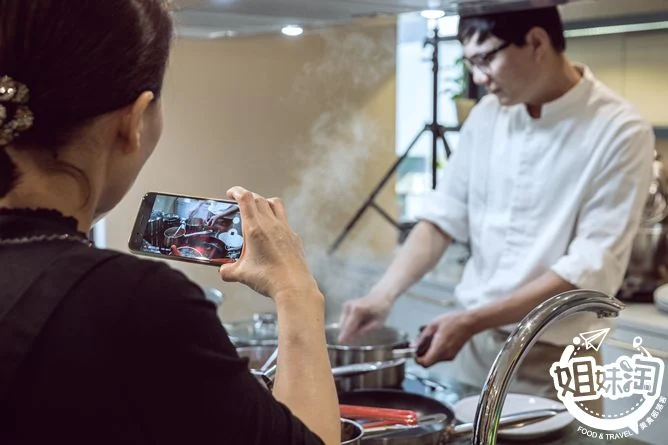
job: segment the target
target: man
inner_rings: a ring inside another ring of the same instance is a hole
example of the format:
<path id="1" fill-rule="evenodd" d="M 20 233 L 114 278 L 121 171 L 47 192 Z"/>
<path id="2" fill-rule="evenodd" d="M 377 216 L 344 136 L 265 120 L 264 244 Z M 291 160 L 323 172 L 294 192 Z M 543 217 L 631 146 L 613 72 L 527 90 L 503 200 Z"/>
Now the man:
<path id="1" fill-rule="evenodd" d="M 453 358 L 458 379 L 481 388 L 494 361 L 513 326 L 544 300 L 568 290 L 587 288 L 614 295 L 621 285 L 649 188 L 654 142 L 653 131 L 633 107 L 598 81 L 586 66 L 571 64 L 565 55 L 563 26 L 557 7 L 461 18 L 458 37 L 464 46 L 465 61 L 475 82 L 491 92 L 479 102 L 462 129 L 459 143 L 416 226 L 385 274 L 366 297 L 344 304 L 341 341 L 383 325 L 396 299 L 435 265 L 453 240 L 469 244 L 471 255 L 455 293 L 465 310 L 436 317 L 421 334 L 420 340 L 432 336 L 430 350 L 417 361 L 425 367 Z M 555 391 L 549 372 L 550 363 L 558 360 L 564 346 L 581 332 L 598 328 L 594 317 L 582 314 L 570 318 L 548 330 L 535 345 L 519 371 L 513 390 L 554 397 Z"/>

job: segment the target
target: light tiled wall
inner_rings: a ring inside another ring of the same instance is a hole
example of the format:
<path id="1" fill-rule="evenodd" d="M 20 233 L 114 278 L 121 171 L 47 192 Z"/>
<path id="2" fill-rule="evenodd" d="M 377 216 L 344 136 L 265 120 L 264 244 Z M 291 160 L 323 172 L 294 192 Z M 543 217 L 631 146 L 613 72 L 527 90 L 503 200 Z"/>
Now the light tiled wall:
<path id="1" fill-rule="evenodd" d="M 572 60 L 586 63 L 593 71 L 595 75 L 613 89 L 621 94 L 634 104 L 647 119 L 657 126 L 668 126 L 668 109 L 665 104 L 668 100 L 668 31 L 653 32 L 569 39 L 568 44 L 568 55 Z"/>

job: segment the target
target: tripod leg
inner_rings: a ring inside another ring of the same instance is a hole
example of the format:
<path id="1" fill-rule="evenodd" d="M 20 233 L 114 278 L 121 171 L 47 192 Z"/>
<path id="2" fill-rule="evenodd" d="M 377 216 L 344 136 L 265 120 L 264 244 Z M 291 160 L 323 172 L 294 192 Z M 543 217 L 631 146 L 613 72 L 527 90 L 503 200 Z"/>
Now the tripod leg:
<path id="1" fill-rule="evenodd" d="M 435 128 L 432 128 L 432 189 L 436 189 L 437 184 L 438 156 L 438 135 Z"/>
<path id="2" fill-rule="evenodd" d="M 400 225 L 382 208 L 374 202 L 369 205 L 373 208 L 373 209 L 377 211 L 382 217 L 392 225 L 398 229 L 400 229 Z"/>
<path id="3" fill-rule="evenodd" d="M 398 158 L 381 180 L 363 204 L 358 210 L 329 249 L 328 253 L 331 254 L 336 251 L 345 238 L 363 215 L 367 208 L 371 206 L 376 197 L 400 165 L 406 158 L 412 149 L 417 143 L 424 132 L 428 131 L 430 127 L 427 124 L 415 137 L 400 158 Z"/>
<path id="4" fill-rule="evenodd" d="M 446 158 L 450 158 L 452 153 L 448 143 L 445 137 L 445 129 L 446 128 L 442 127 L 440 129 L 439 136 L 443 143 L 445 151 L 446 157 Z"/>

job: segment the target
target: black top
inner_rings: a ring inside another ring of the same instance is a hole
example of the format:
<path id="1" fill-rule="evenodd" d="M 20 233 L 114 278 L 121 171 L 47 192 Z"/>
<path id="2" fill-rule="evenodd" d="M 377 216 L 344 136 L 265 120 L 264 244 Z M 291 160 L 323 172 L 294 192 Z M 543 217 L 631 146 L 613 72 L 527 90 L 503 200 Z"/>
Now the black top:
<path id="1" fill-rule="evenodd" d="M 0 444 L 60 443 L 75 444 L 322 444 L 321 440 L 262 388 L 247 370 L 247 360 L 239 358 L 216 314 L 215 306 L 206 300 L 201 289 L 182 274 L 159 262 L 146 260 L 123 254 L 103 262 L 81 280 L 58 307 L 31 349 L 5 401 L 0 401 Z M 0 212 L 0 238 L 39 234 L 66 233 L 76 234 L 76 221 L 48 212 Z M 18 246 L 0 246 L 0 286 L 8 288 L 20 282 L 28 264 L 40 261 L 44 242 Z M 86 249 L 92 261 L 103 252 L 81 245 L 76 249 Z M 15 264 L 18 251 L 24 267 L 5 268 L 12 260 Z"/>

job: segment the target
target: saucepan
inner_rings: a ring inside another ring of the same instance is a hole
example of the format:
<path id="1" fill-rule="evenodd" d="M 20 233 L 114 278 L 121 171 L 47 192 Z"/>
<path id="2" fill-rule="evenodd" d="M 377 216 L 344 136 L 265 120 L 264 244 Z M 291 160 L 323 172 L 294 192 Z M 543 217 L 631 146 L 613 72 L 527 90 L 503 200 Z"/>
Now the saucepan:
<path id="1" fill-rule="evenodd" d="M 455 425 L 455 417 L 452 409 L 439 401 L 422 395 L 391 389 L 355 391 L 339 395 L 342 416 L 357 419 L 365 430 L 362 443 L 366 445 L 439 445 L 472 433 L 474 424 Z M 550 418 L 562 412 L 559 408 L 528 411 L 502 417 L 499 422 L 499 428 L 518 428 Z M 379 427 L 375 421 L 373 426 L 362 419 L 392 419 L 397 423 Z M 388 410 L 393 411 L 388 415 Z"/>
<path id="2" fill-rule="evenodd" d="M 399 363 L 398 359 L 408 359 L 422 356 L 429 348 L 431 339 L 427 339 L 417 347 L 410 347 L 409 339 L 407 333 L 389 326 L 385 326 L 357 337 L 344 344 L 339 343 L 340 326 L 336 323 L 326 326 L 326 339 L 330 361 L 333 367 L 358 363 L 383 362 L 397 360 L 395 367 L 387 367 L 375 372 L 349 378 L 339 384 L 340 391 L 351 391 L 359 389 L 388 388 L 400 388 L 405 378 L 405 360 Z"/>
<path id="3" fill-rule="evenodd" d="M 256 377 L 269 389 L 271 389 L 275 372 L 278 349 L 273 346 L 249 346 L 237 348 L 239 356 L 249 358 L 249 367 Z M 360 445 L 363 435 L 363 429 L 360 424 L 350 419 L 341 418 L 341 445 Z M 333 374 L 337 373 L 333 370 Z"/>
<path id="4" fill-rule="evenodd" d="M 273 388 L 273 380 L 277 369 L 276 365 L 278 349 L 274 346 L 263 345 L 259 346 L 250 346 L 238 347 L 237 351 L 240 357 L 244 357 L 249 359 L 249 369 L 254 376 L 268 389 Z M 331 370 L 337 384 L 337 389 L 341 389 L 338 385 L 353 377 L 369 374 L 378 373 L 388 369 L 395 369 L 400 366 L 404 365 L 405 359 L 400 358 L 392 360 L 364 363 L 358 363 L 334 367 Z"/>

